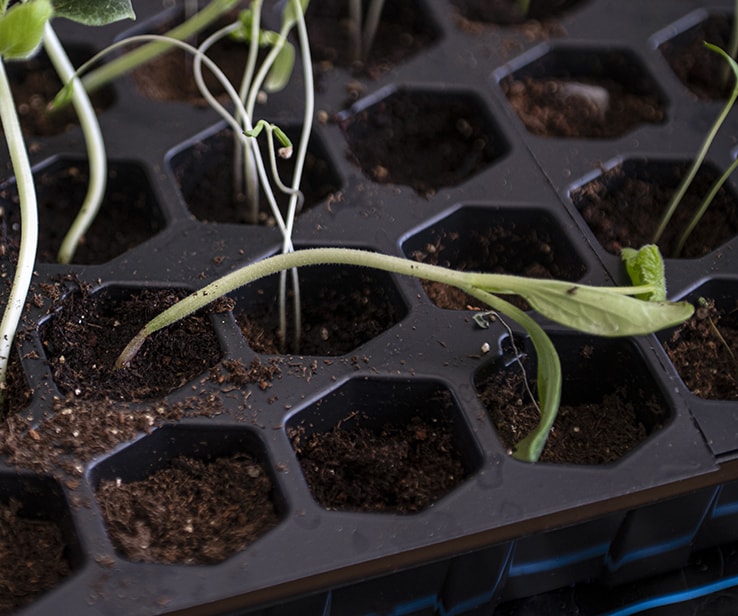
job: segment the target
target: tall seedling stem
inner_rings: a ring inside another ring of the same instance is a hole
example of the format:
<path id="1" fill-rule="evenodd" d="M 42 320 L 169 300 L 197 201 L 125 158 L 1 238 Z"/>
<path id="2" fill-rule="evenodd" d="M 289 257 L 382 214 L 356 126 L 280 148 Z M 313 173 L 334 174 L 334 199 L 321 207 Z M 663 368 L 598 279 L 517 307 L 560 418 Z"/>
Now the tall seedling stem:
<path id="1" fill-rule="evenodd" d="M 727 61 L 735 79 L 734 87 L 730 96 L 704 140 L 693 163 L 671 199 L 662 217 L 652 240 L 654 244 L 658 243 L 675 212 L 689 188 L 704 160 L 710 147 L 738 97 L 738 65 L 733 58 L 720 48 L 709 43 L 704 43 L 708 48 L 719 54 Z M 716 183 L 703 201 L 678 240 L 676 248 L 671 256 L 675 258 L 679 256 L 690 233 L 702 217 L 722 185 L 726 181 L 736 164 L 734 163 L 730 168 Z"/>

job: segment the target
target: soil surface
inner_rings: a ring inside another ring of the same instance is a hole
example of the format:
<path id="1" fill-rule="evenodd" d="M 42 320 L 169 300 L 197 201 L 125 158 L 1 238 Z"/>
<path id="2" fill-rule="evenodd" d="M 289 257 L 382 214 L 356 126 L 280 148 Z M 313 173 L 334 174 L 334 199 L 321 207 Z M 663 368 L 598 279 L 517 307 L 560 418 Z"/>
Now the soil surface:
<path id="1" fill-rule="evenodd" d="M 645 407 L 656 416 L 663 415 L 665 411 L 654 399 L 643 399 L 641 392 L 634 392 L 625 387 L 619 387 L 613 391 L 602 396 L 600 401 L 571 405 L 562 403 L 557 417 L 541 456 L 540 462 L 599 465 L 616 461 L 644 440 L 649 433 L 637 416 Z M 522 374 L 514 365 L 510 371 L 493 373 L 477 383 L 478 396 L 484 405 L 504 447 L 510 451 L 538 424 L 540 414 L 527 391 Z"/>
<path id="2" fill-rule="evenodd" d="M 51 136 L 65 132 L 78 124 L 76 113 L 71 105 L 60 111 L 48 112 L 47 107 L 63 86 L 46 55 L 43 52 L 28 61 L 9 63 L 7 68 L 13 94 L 22 129 L 26 136 Z M 115 99 L 112 89 L 106 87 L 91 96 L 91 101 L 98 114 L 112 105 Z M 67 50 L 74 65 L 78 66 L 89 57 L 85 54 L 76 53 L 73 48 Z"/>
<path id="3" fill-rule="evenodd" d="M 684 165 L 674 167 L 664 174 L 643 169 L 631 173 L 620 166 L 608 171 L 595 180 L 572 192 L 571 197 L 602 246 L 610 253 L 619 255 L 622 247 L 637 248 L 652 242 L 653 235 L 668 204 L 688 168 Z M 705 255 L 738 234 L 738 210 L 735 196 L 723 187 L 687 240 L 680 256 L 684 258 L 697 258 Z M 676 257 L 675 249 L 680 236 L 717 178 L 717 174 L 702 171 L 697 175 L 658 244 L 665 257 Z"/>
<path id="4" fill-rule="evenodd" d="M 719 54 L 705 47 L 704 42 L 709 42 L 723 49 L 728 49 L 731 29 L 731 19 L 723 15 L 713 15 L 686 32 L 662 44 L 659 48 L 672 69 L 685 86 L 698 97 L 706 100 L 725 99 L 729 97 L 733 87 L 734 79 L 727 63 Z"/>
<path id="5" fill-rule="evenodd" d="M 516 0 L 451 0 L 453 4 L 463 18 L 472 21 L 503 25 L 510 25 L 521 24 L 529 20 L 540 20 L 556 18 L 583 1 L 581 0 L 530 0 L 530 5 L 527 14 L 522 11 L 519 4 Z"/>
<path id="6" fill-rule="evenodd" d="M 713 300 L 709 299 L 703 305 L 697 308 L 693 317 L 676 329 L 672 335 L 664 344 L 668 354 L 683 381 L 692 393 L 704 399 L 723 400 L 738 400 L 738 301 L 730 312 L 717 309 Z"/>
<path id="7" fill-rule="evenodd" d="M 72 394 L 81 399 L 110 398 L 116 400 L 148 399 L 161 397 L 208 370 L 220 360 L 221 350 L 206 313 L 195 314 L 151 336 L 128 369 L 115 370 L 113 366 L 120 352 L 146 322 L 187 294 L 183 291 L 146 289 L 139 291 L 121 291 L 120 296 L 102 291 L 91 295 L 83 291 L 71 293 L 63 299 L 54 314 L 41 328 L 40 335 L 57 385 L 64 394 Z M 221 302 L 211 309 L 218 311 L 228 310 L 231 306 Z"/>
<path id="8" fill-rule="evenodd" d="M 342 0 L 322 0 L 309 6 L 306 16 L 306 23 L 309 34 L 313 59 L 319 73 L 331 70 L 336 66 L 343 68 L 352 68 L 356 74 L 377 78 L 398 64 L 431 45 L 438 35 L 425 17 L 423 11 L 419 10 L 417 2 L 406 0 L 402 2 L 385 2 L 379 24 L 368 54 L 365 58 L 356 49 L 355 28 L 349 18 L 348 3 Z M 364 1 L 364 13 L 370 2 Z"/>
<path id="9" fill-rule="evenodd" d="M 243 549 L 279 523 L 272 497 L 272 484 L 264 468 L 248 454 L 241 453 L 209 462 L 185 457 L 174 458 L 167 467 L 154 473 L 144 480 L 131 482 L 102 481 L 96 494 L 111 540 L 124 557 L 134 561 L 162 563 L 207 564 L 220 562 Z"/>
<path id="10" fill-rule="evenodd" d="M 351 116 L 340 124 L 348 143 L 353 157 L 366 175 L 375 182 L 408 185 L 424 196 L 430 196 L 443 187 L 456 185 L 480 172 L 506 153 L 508 147 L 485 121 L 482 112 L 458 97 L 450 98 L 441 94 L 400 91 Z"/>
<path id="11" fill-rule="evenodd" d="M 0 503 L 0 615 L 7 615 L 30 603 L 41 594 L 56 586 L 72 572 L 65 553 L 65 545 L 60 528 L 55 522 L 44 520 L 32 519 L 24 515 L 18 502 L 12 500 L 7 504 Z"/>
<path id="12" fill-rule="evenodd" d="M 461 271 L 476 271 L 490 273 L 510 274 L 536 278 L 574 280 L 584 274 L 584 265 L 562 264 L 556 255 L 551 235 L 543 228 L 513 224 L 490 226 L 483 231 L 471 230 L 467 233 L 450 232 L 440 229 L 434 233 L 434 241 L 427 243 L 423 250 L 414 251 L 410 256 L 420 261 Z M 457 310 L 484 309 L 489 308 L 457 288 L 436 282 L 422 281 L 422 285 L 431 301 L 440 308 Z M 528 304 L 521 297 L 505 297 L 522 309 L 529 309 Z"/>
<path id="13" fill-rule="evenodd" d="M 143 170 L 130 165 L 111 165 L 106 193 L 99 212 L 90 228 L 81 240 L 72 262 L 76 264 L 97 264 L 104 263 L 151 238 L 164 227 L 162 216 L 153 200 Z M 53 263 L 57 262 L 57 254 L 65 235 L 78 213 L 87 191 L 87 163 L 63 165 L 54 165 L 35 174 L 39 213 L 39 243 L 37 257 L 40 262 Z M 0 189 L 0 249 L 15 261 L 20 239 L 20 217 L 16 184 L 2 184 Z"/>
<path id="14" fill-rule="evenodd" d="M 356 511 L 410 513 L 424 509 L 449 492 L 463 480 L 466 474 L 459 452 L 454 445 L 450 424 L 441 420 L 429 421 L 414 417 L 406 423 L 385 423 L 377 431 L 362 426 L 362 416 L 352 412 L 330 431 L 307 434 L 301 429 L 293 430 L 290 437 L 313 496 L 325 509 Z"/>
<path id="15" fill-rule="evenodd" d="M 196 143 L 186 152 L 174 158 L 172 169 L 190 211 L 199 221 L 208 222 L 243 224 L 251 223 L 250 208 L 245 194 L 241 191 L 234 195 L 233 144 L 232 131 L 227 129 L 204 141 Z M 301 186 L 304 202 L 300 211 L 305 212 L 339 189 L 339 182 L 327 160 L 309 149 L 305 160 Z M 258 223 L 274 226 L 276 222 L 264 194 L 260 191 Z M 290 186 L 294 168 L 294 158 L 278 161 L 278 168 L 283 182 Z M 289 196 L 275 190 L 275 195 L 281 214 L 287 216 Z M 260 143 L 264 160 L 268 162 L 268 151 L 264 136 L 261 136 Z M 298 134 L 288 134 L 296 145 Z"/>
<path id="16" fill-rule="evenodd" d="M 571 79 L 536 79 L 525 77 L 521 79 L 506 78 L 500 84 L 514 110 L 529 131 L 537 136 L 601 139 L 617 138 L 642 123 L 662 123 L 666 117 L 662 102 L 654 95 L 643 95 L 631 91 L 622 83 L 608 79 L 583 78 Z M 572 93 L 580 91 L 580 85 L 596 87 L 595 92 L 607 91 L 608 104 L 603 105 L 595 98 Z"/>
<path id="17" fill-rule="evenodd" d="M 301 274 L 302 329 L 298 349 L 291 348 L 294 337 L 292 297 L 288 301 L 288 329 L 287 340 L 291 351 L 303 355 L 334 356 L 348 353 L 394 325 L 400 318 L 384 286 L 387 282 L 369 270 L 349 267 L 317 267 Z M 281 345 L 278 337 L 279 320 L 275 293 L 263 295 L 274 299 L 270 302 L 259 301 L 255 305 L 235 311 L 236 320 L 250 347 L 258 353 L 279 354 Z"/>

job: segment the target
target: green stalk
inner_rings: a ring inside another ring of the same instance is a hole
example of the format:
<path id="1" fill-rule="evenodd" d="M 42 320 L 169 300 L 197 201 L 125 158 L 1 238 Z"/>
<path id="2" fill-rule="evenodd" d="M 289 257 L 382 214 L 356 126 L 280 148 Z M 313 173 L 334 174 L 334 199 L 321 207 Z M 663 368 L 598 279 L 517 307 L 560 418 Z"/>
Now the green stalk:
<path id="1" fill-rule="evenodd" d="M 652 243 L 657 244 L 661 238 L 676 209 L 689 188 L 705 158 L 710 147 L 716 135 L 730 111 L 738 96 L 738 80 L 736 80 L 732 93 L 715 122 L 710 129 L 698 152 L 697 156 L 687 174 L 682 181 L 669 203 L 666 210 L 652 239 Z M 717 46 L 705 42 L 707 47 L 723 56 L 729 63 L 734 73 L 738 76 L 738 66 L 733 59 Z"/>
<path id="2" fill-rule="evenodd" d="M 560 359 L 552 341 L 539 324 L 526 313 L 508 302 L 487 292 L 471 289 L 468 293 L 488 305 L 495 310 L 514 320 L 526 330 L 534 347 L 538 361 L 537 378 L 540 418 L 536 427 L 514 446 L 513 457 L 522 461 L 533 462 L 538 461 L 545 445 L 549 434 L 558 413 L 562 387 L 562 373 Z"/>
<path id="3" fill-rule="evenodd" d="M 340 248 L 314 248 L 294 252 L 282 253 L 248 265 L 222 277 L 190 295 L 155 317 L 141 329 L 120 355 L 116 363 L 117 368 L 128 366 L 149 335 L 195 312 L 215 300 L 244 285 L 283 270 L 312 265 L 330 264 L 362 266 L 451 285 L 471 294 L 478 290 L 499 294 L 517 294 L 522 296 L 540 313 L 553 320 L 588 333 L 607 336 L 622 336 L 646 334 L 685 321 L 693 312 L 693 307 L 686 303 L 652 302 L 636 299 L 630 296 L 653 292 L 654 285 L 643 285 L 628 287 L 596 287 L 555 280 L 533 279 L 510 275 L 462 272 L 398 257 L 356 249 Z"/>
<path id="4" fill-rule="evenodd" d="M 19 253 L 13 283 L 0 326 L 0 401 L 4 401 L 7 376 L 7 368 L 17 327 L 23 310 L 33 274 L 38 240 L 38 217 L 36 196 L 32 171 L 5 68 L 4 62 L 0 57 L 0 117 L 6 142 L 8 146 L 19 195 L 21 219 L 21 231 Z"/>
<path id="5" fill-rule="evenodd" d="M 156 41 L 135 49 L 87 74 L 81 81 L 89 94 L 112 81 L 152 59 L 171 49 L 171 44 L 164 41 Z M 236 5 L 239 0 L 211 0 L 201 11 L 185 22 L 166 33 L 165 36 L 177 40 L 184 40 L 198 33 Z"/>
<path id="6" fill-rule="evenodd" d="M 72 101 L 82 129 L 88 154 L 89 164 L 88 190 L 79 212 L 63 240 L 57 256 L 59 262 L 65 264 L 70 263 L 79 244 L 80 239 L 87 231 L 93 222 L 103 201 L 107 178 L 107 156 L 100 126 L 93 106 L 87 93 L 75 75 L 75 70 L 50 23 L 46 23 L 44 37 L 44 47 L 62 82 L 70 82 Z"/>

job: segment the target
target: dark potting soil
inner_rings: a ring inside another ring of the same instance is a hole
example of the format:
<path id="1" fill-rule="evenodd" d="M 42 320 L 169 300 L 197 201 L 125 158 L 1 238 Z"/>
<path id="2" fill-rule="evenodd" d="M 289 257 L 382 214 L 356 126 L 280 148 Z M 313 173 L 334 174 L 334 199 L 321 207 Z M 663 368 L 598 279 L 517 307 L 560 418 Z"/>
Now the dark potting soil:
<path id="1" fill-rule="evenodd" d="M 288 296 L 288 326 L 287 339 L 289 351 L 305 355 L 334 356 L 348 353 L 381 333 L 396 323 L 399 317 L 381 282 L 371 271 L 359 271 L 355 268 L 330 268 L 324 269 L 331 284 L 307 285 L 304 280 L 301 286 L 302 322 L 299 349 L 292 349 L 292 342 L 294 337 L 292 296 Z M 258 353 L 277 354 L 282 352 L 278 334 L 279 320 L 276 296 L 270 301 L 262 302 L 243 310 L 236 310 L 236 320 L 250 347 Z"/>
<path id="2" fill-rule="evenodd" d="M 0 503 L 0 615 L 7 615 L 30 603 L 41 594 L 53 588 L 71 573 L 71 568 L 65 553 L 65 546 L 59 526 L 53 521 L 33 519 L 23 515 L 22 508 L 18 502 L 12 500 L 6 504 Z"/>
<path id="3" fill-rule="evenodd" d="M 584 266 L 572 267 L 561 263 L 557 260 L 551 236 L 545 229 L 510 224 L 492 226 L 481 231 L 472 230 L 462 238 L 458 232 L 449 233 L 441 229 L 435 237 L 435 241 L 426 245 L 423 250 L 416 251 L 410 256 L 416 260 L 457 270 L 518 275 L 534 278 L 576 280 L 584 273 Z M 422 286 L 432 302 L 440 308 L 456 310 L 481 309 L 487 307 L 457 288 L 437 282 L 422 281 Z M 505 297 L 522 309 L 529 309 L 528 304 L 522 298 Z"/>
<path id="4" fill-rule="evenodd" d="M 619 256 L 622 247 L 637 248 L 652 242 L 653 235 L 667 206 L 681 179 L 687 172 L 687 167 L 682 165 L 672 172 L 667 179 L 645 173 L 632 177 L 620 167 L 616 167 L 589 183 L 572 192 L 571 198 L 605 250 Z M 738 210 L 735 196 L 724 187 L 718 193 L 707 211 L 687 240 L 680 256 L 686 258 L 697 258 L 705 255 L 738 234 Z M 671 220 L 658 244 L 665 257 L 675 257 L 675 247 L 681 234 L 711 188 L 715 174 L 699 172 Z"/>
<path id="5" fill-rule="evenodd" d="M 505 25 L 521 24 L 528 20 L 539 20 L 555 18 L 582 2 L 582 0 L 531 0 L 527 15 L 521 10 L 519 3 L 514 0 L 452 0 L 452 3 L 463 17 L 467 20 Z"/>
<path id="6" fill-rule="evenodd" d="M 79 124 L 74 108 L 70 105 L 60 111 L 48 112 L 48 106 L 63 86 L 50 62 L 43 52 L 33 58 L 19 63 L 9 63 L 8 71 L 12 92 L 22 129 L 26 136 L 51 136 L 65 132 L 70 128 Z M 98 115 L 113 104 L 115 98 L 111 88 L 104 88 L 91 96 L 91 101 Z M 87 56 L 68 49 L 68 53 L 75 66 L 81 64 Z"/>
<path id="7" fill-rule="evenodd" d="M 605 139 L 619 137 L 640 123 L 662 123 L 665 118 L 664 107 L 656 96 L 639 94 L 629 90 L 624 84 L 607 79 L 535 79 L 526 77 L 520 80 L 509 78 L 502 80 L 501 85 L 511 105 L 527 129 L 535 135 L 549 137 L 567 137 Z M 597 103 L 583 96 L 563 93 L 567 83 L 575 83 L 604 88 L 609 93 L 609 103 L 605 109 Z"/>
<path id="8" fill-rule="evenodd" d="M 692 393 L 704 399 L 723 400 L 738 400 L 738 301 L 733 309 L 727 312 L 717 309 L 713 300 L 707 299 L 706 304 L 697 308 L 692 318 L 677 328 L 672 335 L 664 344 L 666 351 L 683 381 Z"/>
<path id="9" fill-rule="evenodd" d="M 0 452 L 9 464 L 41 473 L 58 474 L 60 469 L 72 477 L 80 477 L 84 471 L 85 463 L 123 443 L 133 440 L 138 435 L 152 431 L 165 422 L 176 422 L 183 418 L 200 416 L 211 417 L 223 413 L 222 402 L 218 396 L 198 396 L 176 404 L 157 403 L 145 408 L 133 408 L 123 403 L 109 399 L 79 400 L 72 397 L 54 401 L 52 414 L 35 427 L 19 414 L 9 415 L 0 427 Z M 70 489 L 76 486 L 74 480 L 66 479 L 67 485 Z"/>
<path id="10" fill-rule="evenodd" d="M 242 550 L 279 523 L 272 496 L 272 483 L 263 467 L 248 454 L 241 453 L 209 462 L 185 457 L 174 458 L 168 466 L 139 481 L 101 481 L 96 494 L 111 540 L 124 557 L 133 561 L 163 563 L 196 564 L 217 563 Z"/>
<path id="11" fill-rule="evenodd" d="M 635 393 L 622 386 L 603 396 L 601 401 L 582 403 L 572 405 L 562 404 L 541 456 L 540 462 L 600 465 L 616 461 L 644 440 L 648 434 L 646 428 L 637 416 L 637 411 L 647 408 L 656 416 L 663 415 L 664 411 L 654 399 L 633 398 Z M 483 403 L 503 445 L 509 451 L 538 424 L 540 415 L 526 389 L 522 374 L 514 365 L 510 371 L 495 372 L 477 382 L 478 399 Z"/>
<path id="12" fill-rule="evenodd" d="M 663 43 L 659 48 L 676 75 L 691 92 L 701 99 L 711 100 L 728 98 L 733 88 L 734 77 L 727 63 L 720 55 L 706 47 L 704 43 L 709 42 L 723 49 L 728 48 L 732 23 L 729 17 L 722 15 L 712 15 L 686 32 Z"/>
<path id="13" fill-rule="evenodd" d="M 301 428 L 291 431 L 292 442 L 313 496 L 326 509 L 356 511 L 410 513 L 419 511 L 429 506 L 462 482 L 466 475 L 459 452 L 454 445 L 450 424 L 441 420 L 425 420 L 415 416 L 406 423 L 387 423 L 376 429 L 362 427 L 362 416 L 357 413 L 350 413 L 330 431 L 307 434 Z"/>
<path id="14" fill-rule="evenodd" d="M 348 3 L 342 0 L 322 0 L 310 5 L 306 14 L 306 23 L 309 34 L 313 61 L 319 72 L 329 71 L 335 66 L 354 69 L 357 74 L 365 74 L 376 79 L 396 65 L 432 44 L 437 34 L 424 17 L 423 11 L 418 9 L 418 3 L 408 0 L 401 2 L 386 2 L 383 7 L 381 18 L 367 58 L 356 57 L 354 29 L 349 19 Z M 363 1 L 365 12 L 369 2 Z"/>
<path id="15" fill-rule="evenodd" d="M 424 196 L 430 196 L 440 188 L 457 185 L 487 167 L 506 152 L 507 146 L 493 134 L 480 116 L 470 105 L 456 99 L 429 93 L 400 91 L 357 113 L 342 122 L 341 126 L 353 157 L 366 175 L 376 182 L 408 185 Z"/>
<path id="16" fill-rule="evenodd" d="M 57 385 L 62 392 L 83 399 L 111 398 L 117 400 L 149 399 L 163 396 L 209 370 L 220 358 L 221 350 L 206 313 L 197 313 L 151 336 L 128 369 L 114 370 L 114 364 L 121 351 L 143 325 L 159 313 L 186 295 L 183 290 L 147 290 L 122 291 L 120 296 L 103 291 L 93 294 L 83 291 L 71 293 L 61 301 L 52 316 L 41 327 L 40 335 Z M 232 306 L 226 302 L 216 304 L 211 310 L 226 311 Z"/>
<path id="17" fill-rule="evenodd" d="M 111 166 L 106 193 L 100 210 L 90 228 L 82 238 L 73 258 L 73 264 L 97 264 L 104 263 L 151 238 L 164 227 L 162 216 L 154 203 L 143 171 L 136 166 Z M 40 262 L 55 263 L 60 246 L 83 202 L 87 189 L 87 163 L 54 165 L 35 174 L 39 213 L 39 242 L 37 257 Z M 0 239 L 3 252 L 15 262 L 20 238 L 20 216 L 16 184 L 0 185 Z"/>
<path id="18" fill-rule="evenodd" d="M 209 222 L 244 224 L 249 222 L 248 204 L 243 193 L 234 195 L 233 186 L 233 146 L 232 130 L 226 129 L 206 140 L 195 144 L 187 152 L 176 157 L 173 161 L 173 172 L 190 212 L 200 221 Z M 304 165 L 301 186 L 304 202 L 300 211 L 305 212 L 340 188 L 330 169 L 328 161 L 308 150 Z M 276 222 L 264 194 L 260 192 L 258 223 L 273 226 Z M 294 172 L 294 158 L 278 161 L 280 176 L 288 185 Z M 280 191 L 274 191 L 281 214 L 286 217 L 289 197 Z M 260 143 L 266 162 L 268 154 L 267 145 L 262 136 Z M 294 141 L 298 135 L 291 135 Z"/>

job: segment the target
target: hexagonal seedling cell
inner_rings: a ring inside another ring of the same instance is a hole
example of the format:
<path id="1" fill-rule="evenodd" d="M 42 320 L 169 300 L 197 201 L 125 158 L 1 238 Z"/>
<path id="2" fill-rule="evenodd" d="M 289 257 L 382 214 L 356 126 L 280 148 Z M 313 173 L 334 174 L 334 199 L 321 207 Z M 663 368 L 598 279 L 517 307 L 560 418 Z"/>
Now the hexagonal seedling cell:
<path id="1" fill-rule="evenodd" d="M 243 193 L 234 194 L 234 144 L 231 129 L 223 129 L 177 152 L 170 160 L 170 166 L 189 210 L 199 221 L 208 222 L 247 224 L 252 222 L 252 210 Z M 327 198 L 341 187 L 341 181 L 332 164 L 326 149 L 319 137 L 315 133 L 310 138 L 300 187 L 305 199 L 301 212 L 308 210 Z M 276 223 L 264 194 L 261 190 L 257 222 L 271 226 Z M 290 186 L 295 164 L 294 157 L 286 160 L 279 159 L 277 164 L 281 179 Z M 282 215 L 286 216 L 289 200 L 288 196 L 275 189 L 275 195 Z M 284 126 L 282 128 L 294 143 L 298 143 L 300 127 Z M 260 137 L 260 144 L 264 160 L 268 162 L 268 149 L 265 137 Z"/>
<path id="2" fill-rule="evenodd" d="M 34 136 L 51 136 L 65 132 L 70 128 L 79 124 L 76 113 L 71 105 L 52 114 L 48 113 L 47 107 L 63 86 L 56 71 L 45 53 L 41 51 L 38 55 L 26 61 L 9 63 L 7 68 L 13 95 L 24 134 Z M 91 96 L 91 101 L 98 115 L 115 103 L 115 95 L 111 86 L 105 86 Z M 94 50 L 85 46 L 73 45 L 65 45 L 65 49 L 73 65 L 79 66 L 94 54 Z"/>
<path id="3" fill-rule="evenodd" d="M 200 93 L 193 75 L 193 56 L 185 51 L 175 48 L 147 62 L 133 70 L 131 74 L 137 90 L 144 97 L 158 101 L 186 101 L 204 107 L 208 104 Z M 226 76 L 231 84 L 240 84 L 248 56 L 248 43 L 238 41 L 226 35 L 222 40 L 211 46 L 207 54 Z M 151 19 L 136 25 L 122 35 L 121 39 L 140 34 L 154 34 L 161 35 L 178 26 L 186 19 L 185 11 L 180 5 L 175 9 L 163 12 Z M 218 30 L 238 20 L 238 13 L 247 3 L 239 2 L 237 6 L 197 35 L 200 43 Z M 207 87 L 214 95 L 219 97 L 224 94 L 223 87 L 210 71 L 204 68 L 203 75 Z"/>
<path id="4" fill-rule="evenodd" d="M 719 55 L 704 46 L 705 40 L 726 50 L 729 46 L 732 26 L 732 16 L 714 14 L 683 30 L 678 22 L 665 30 L 671 33 L 676 29 L 679 33 L 667 39 L 659 45 L 659 49 L 679 80 L 695 95 L 702 99 L 711 100 L 728 97 L 733 87 L 733 77 L 728 65 Z"/>
<path id="5" fill-rule="evenodd" d="M 512 107 L 529 132 L 539 136 L 602 139 L 617 138 L 643 124 L 660 124 L 666 120 L 665 98 L 651 76 L 632 53 L 625 51 L 601 51 L 590 49 L 560 48 L 551 51 L 504 77 L 500 84 Z"/>
<path id="6" fill-rule="evenodd" d="M 687 388 L 698 397 L 710 400 L 738 400 L 738 291 L 738 280 L 715 279 L 703 284 L 683 298 L 697 306 L 694 316 L 678 328 L 658 334 L 677 372 Z"/>
<path id="7" fill-rule="evenodd" d="M 619 256 L 622 247 L 636 248 L 653 242 L 653 235 L 670 200 L 688 170 L 686 162 L 629 159 L 569 192 L 571 199 L 605 250 Z M 679 256 L 674 250 L 681 234 L 721 173 L 713 165 L 706 163 L 701 168 L 658 244 L 666 257 L 696 258 L 704 256 L 738 234 L 738 200 L 732 189 L 724 185 L 709 208 L 687 240 Z"/>
<path id="8" fill-rule="evenodd" d="M 436 24 L 431 20 L 422 0 L 406 0 L 402 2 L 384 2 L 375 35 L 370 41 L 357 35 L 357 25 L 352 22 L 349 13 L 349 3 L 339 0 L 319 0 L 310 3 L 305 17 L 310 35 L 313 61 L 324 70 L 334 66 L 364 68 L 375 78 L 400 63 L 409 59 L 435 43 L 439 36 L 439 30 Z M 364 0 L 361 2 L 363 22 L 365 27 L 370 5 L 378 3 Z"/>
<path id="9" fill-rule="evenodd" d="M 110 162 L 107 186 L 102 206 L 89 230 L 83 237 L 73 259 L 74 264 L 100 264 L 120 255 L 149 239 L 165 227 L 164 218 L 143 168 L 134 163 Z M 54 263 L 65 234 L 73 222 L 86 195 L 88 167 L 87 162 L 62 159 L 36 171 L 34 175 L 39 207 L 39 239 L 38 258 L 40 262 Z M 13 181 L 0 185 L 0 223 L 5 254 L 15 258 L 20 237 L 20 217 L 17 188 Z"/>
<path id="10" fill-rule="evenodd" d="M 14 613 L 61 583 L 83 564 L 82 551 L 72 524 L 68 507 L 58 484 L 51 478 L 33 475 L 20 475 L 14 472 L 0 475 L 0 555 L 0 612 L 4 614 Z"/>
<path id="11" fill-rule="evenodd" d="M 139 562 L 190 564 L 216 564 L 245 549 L 277 525 L 286 507 L 262 442 L 251 430 L 240 428 L 222 428 L 199 425 L 164 427 L 98 464 L 91 473 L 98 504 L 112 543 L 123 558 Z"/>
<path id="12" fill-rule="evenodd" d="M 383 272 L 358 267 L 326 265 L 300 269 L 300 292 L 302 311 L 302 332 L 298 349 L 293 349 L 293 305 L 291 296 L 288 302 L 288 319 L 290 323 L 287 338 L 290 351 L 305 355 L 336 356 L 351 352 L 399 322 L 407 313 L 407 308 L 390 276 Z M 278 334 L 278 294 L 279 276 L 274 275 L 250 284 L 230 296 L 237 301 L 234 313 L 237 322 L 250 347 L 260 353 L 275 354 L 281 352 Z"/>
<path id="13" fill-rule="evenodd" d="M 559 17 L 583 2 L 585 0 L 531 0 L 527 13 L 521 10 L 520 4 L 513 0 L 492 2 L 485 0 L 452 0 L 452 4 L 463 18 L 472 21 L 503 25 L 519 24 L 529 20 L 541 20 Z"/>
<path id="14" fill-rule="evenodd" d="M 54 307 L 52 316 L 41 324 L 39 334 L 57 386 L 62 393 L 84 399 L 108 398 L 118 400 L 152 399 L 162 397 L 206 372 L 220 360 L 222 352 L 211 321 L 206 312 L 200 312 L 152 335 L 142 348 L 130 368 L 119 370 L 113 368 L 118 355 L 140 328 L 154 316 L 186 295 L 186 291 L 179 289 L 135 289 L 120 287 L 106 287 L 94 293 L 71 292 Z"/>
<path id="15" fill-rule="evenodd" d="M 561 359 L 564 383 L 560 410 L 541 458 L 542 462 L 578 464 L 607 464 L 616 461 L 637 446 L 669 421 L 671 413 L 665 398 L 652 375 L 648 365 L 635 345 L 627 340 L 596 338 L 587 336 L 558 334 L 551 337 Z M 539 413 L 526 387 L 525 374 L 529 381 L 528 386 L 535 392 L 536 361 L 532 345 L 527 341 L 515 343 L 521 354 L 526 375 L 511 354 L 506 361 L 490 362 L 475 374 L 475 385 L 479 399 L 484 405 L 502 443 L 509 451 L 538 424 Z"/>
<path id="16" fill-rule="evenodd" d="M 351 380 L 292 417 L 287 424 L 287 430 L 314 498 L 326 509 L 386 513 L 413 513 L 427 508 L 457 487 L 480 467 L 482 457 L 454 398 L 446 387 L 437 382 L 422 380 L 369 379 Z"/>
<path id="17" fill-rule="evenodd" d="M 353 107 L 350 112 L 342 115 L 341 126 L 354 158 L 366 175 L 376 182 L 409 185 L 422 195 L 429 195 L 441 188 L 457 185 L 471 178 L 489 167 L 507 154 L 509 147 L 483 102 L 475 94 L 467 92 L 429 91 L 400 89 L 389 93 L 385 90 Z"/>
<path id="18" fill-rule="evenodd" d="M 459 270 L 511 274 L 543 278 L 554 278 L 575 281 L 585 273 L 585 265 L 557 222 L 549 213 L 539 208 L 468 205 L 459 208 L 449 215 L 413 235 L 403 243 L 403 251 L 410 258 Z M 441 308 L 462 310 L 481 307 L 479 301 L 454 288 L 438 283 L 423 281 L 423 286 L 430 299 Z"/>

